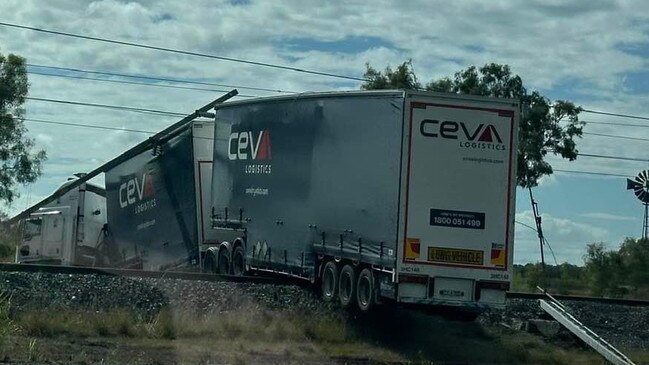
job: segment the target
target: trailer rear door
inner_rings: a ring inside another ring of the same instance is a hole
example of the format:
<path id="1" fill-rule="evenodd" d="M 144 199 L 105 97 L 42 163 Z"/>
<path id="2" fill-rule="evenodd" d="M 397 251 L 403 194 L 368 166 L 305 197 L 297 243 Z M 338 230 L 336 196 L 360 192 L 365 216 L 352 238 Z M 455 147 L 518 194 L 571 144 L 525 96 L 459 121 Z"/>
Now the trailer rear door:
<path id="1" fill-rule="evenodd" d="M 399 282 L 399 297 L 400 301 L 464 305 L 504 303 L 504 292 L 511 278 L 515 181 L 515 167 L 518 106 L 516 102 L 481 98 L 466 98 L 457 96 L 416 94 L 409 96 L 406 103 L 404 151 L 405 201 L 402 206 L 403 212 L 402 245 L 397 267 Z"/>

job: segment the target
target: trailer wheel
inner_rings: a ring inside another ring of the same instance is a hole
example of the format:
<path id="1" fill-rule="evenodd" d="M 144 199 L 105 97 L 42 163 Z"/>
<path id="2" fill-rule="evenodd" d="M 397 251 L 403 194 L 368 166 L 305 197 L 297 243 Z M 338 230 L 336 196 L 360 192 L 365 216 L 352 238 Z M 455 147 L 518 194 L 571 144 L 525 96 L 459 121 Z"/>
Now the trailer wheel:
<path id="1" fill-rule="evenodd" d="M 204 262 L 203 265 L 203 271 L 207 273 L 216 273 L 216 261 L 214 255 L 210 252 L 208 252 L 205 256 Z"/>
<path id="2" fill-rule="evenodd" d="M 229 253 L 227 249 L 223 248 L 219 250 L 218 261 L 218 273 L 222 275 L 227 275 L 231 273 L 231 265 Z"/>
<path id="3" fill-rule="evenodd" d="M 343 267 L 340 273 L 339 284 L 339 300 L 342 307 L 348 308 L 354 303 L 356 295 L 356 274 L 354 269 L 351 265 L 347 264 L 343 266 Z"/>
<path id="4" fill-rule="evenodd" d="M 244 250 L 242 246 L 237 246 L 234 250 L 232 257 L 232 271 L 233 275 L 238 276 L 243 276 L 245 272 L 245 254 Z"/>
<path id="5" fill-rule="evenodd" d="M 368 312 L 374 307 L 375 303 L 375 283 L 374 276 L 372 272 L 369 268 L 364 268 L 358 276 L 357 287 L 356 301 L 359 309 L 363 312 Z"/>
<path id="6" fill-rule="evenodd" d="M 333 302 L 336 298 L 338 294 L 338 270 L 336 264 L 332 261 L 328 261 L 324 266 L 322 273 L 321 283 L 321 287 L 322 297 L 325 302 Z"/>

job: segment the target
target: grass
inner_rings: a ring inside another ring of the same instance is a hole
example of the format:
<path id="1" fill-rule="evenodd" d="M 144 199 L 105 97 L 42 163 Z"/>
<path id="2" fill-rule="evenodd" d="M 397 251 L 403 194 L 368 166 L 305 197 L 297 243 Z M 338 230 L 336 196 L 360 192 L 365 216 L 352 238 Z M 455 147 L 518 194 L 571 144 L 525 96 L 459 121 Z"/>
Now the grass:
<path id="1" fill-rule="evenodd" d="M 0 262 L 13 262 L 15 257 L 15 249 L 16 248 L 11 245 L 4 242 L 0 242 Z"/>
<path id="2" fill-rule="evenodd" d="M 14 333 L 16 329 L 14 322 L 10 316 L 11 305 L 9 296 L 0 291 L 0 347 L 6 342 L 8 337 Z"/>
<path id="3" fill-rule="evenodd" d="M 325 358 L 364 359 L 380 362 L 408 360 L 418 362 L 441 361 L 472 363 L 605 364 L 598 354 L 586 349 L 575 348 L 574 344 L 549 343 L 540 337 L 499 327 L 483 327 L 475 323 L 452 322 L 435 316 L 405 312 L 379 312 L 371 316 L 352 319 L 333 314 L 320 317 L 307 313 L 284 310 L 269 311 L 251 306 L 234 311 L 201 315 L 186 311 L 163 311 L 152 318 L 143 318 L 128 310 L 120 309 L 104 312 L 46 311 L 22 313 L 13 320 L 18 336 L 13 336 L 8 347 L 17 358 L 12 360 L 64 361 L 81 363 L 114 362 L 171 364 L 175 362 L 204 364 L 224 361 L 228 358 L 228 363 L 311 362 Z M 633 359 L 646 359 L 649 355 L 640 352 L 631 354 Z M 9 314 L 0 319 L 11 320 Z"/>
<path id="4" fill-rule="evenodd" d="M 21 314 L 17 319 L 23 334 L 29 336 L 52 338 L 60 336 L 79 337 L 113 337 L 166 339 L 187 338 L 232 339 L 252 339 L 269 342 L 294 341 L 312 341 L 330 343 L 345 342 L 351 340 L 343 317 L 330 316 L 311 318 L 308 314 L 284 311 L 257 311 L 242 309 L 237 311 L 208 315 L 198 315 L 187 312 L 178 312 L 162 311 L 150 320 L 146 320 L 127 310 L 121 309 L 104 312 L 62 311 L 34 311 Z"/>

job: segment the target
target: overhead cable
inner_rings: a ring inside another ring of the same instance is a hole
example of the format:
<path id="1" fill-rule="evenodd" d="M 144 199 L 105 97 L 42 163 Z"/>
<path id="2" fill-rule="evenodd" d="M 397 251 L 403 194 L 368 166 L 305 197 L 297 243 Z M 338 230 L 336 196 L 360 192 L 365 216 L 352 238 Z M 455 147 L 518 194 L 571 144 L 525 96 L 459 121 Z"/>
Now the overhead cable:
<path id="1" fill-rule="evenodd" d="M 95 41 L 153 50 L 172 53 L 207 58 L 239 63 L 263 67 L 292 71 L 309 74 L 356 81 L 369 81 L 363 78 L 318 71 L 305 69 L 289 66 L 229 57 L 191 51 L 181 50 L 138 43 L 110 39 L 106 38 L 89 36 L 85 35 L 40 28 L 23 25 L 4 22 L 0 22 L 0 26 L 5 26 L 14 28 L 30 30 L 43 33 Z"/>

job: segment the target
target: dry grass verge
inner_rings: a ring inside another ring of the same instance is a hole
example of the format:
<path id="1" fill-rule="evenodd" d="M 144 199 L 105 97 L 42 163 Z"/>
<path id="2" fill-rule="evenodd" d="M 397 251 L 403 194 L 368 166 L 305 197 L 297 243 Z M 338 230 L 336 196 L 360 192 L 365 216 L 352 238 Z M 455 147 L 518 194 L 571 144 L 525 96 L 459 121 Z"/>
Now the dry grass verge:
<path id="1" fill-rule="evenodd" d="M 198 315 L 187 312 L 162 311 L 150 320 L 139 317 L 127 310 L 115 310 L 107 312 L 53 311 L 28 312 L 19 316 L 17 321 L 24 335 L 36 337 L 57 337 L 61 336 L 78 337 L 126 337 L 170 339 L 183 338 L 238 339 L 272 342 L 308 340 L 331 343 L 352 341 L 343 318 L 334 316 L 311 318 L 306 314 L 286 311 L 255 311 L 243 309 L 236 311 L 207 315 Z"/>
<path id="2" fill-rule="evenodd" d="M 368 318 L 353 319 L 334 314 L 316 316 L 292 310 L 270 310 L 251 306 L 221 313 L 199 314 L 189 311 L 162 311 L 152 318 L 142 318 L 125 309 L 104 312 L 62 311 L 25 312 L 13 320 L 7 311 L 4 317 L 0 300 L 0 323 L 12 323 L 18 336 L 13 336 L 8 347 L 13 360 L 30 361 L 71 361 L 79 363 L 112 362 L 173 364 L 180 362 L 213 364 L 227 358 L 229 363 L 299 363 L 327 361 L 334 359 L 356 359 L 370 363 L 408 360 L 418 364 L 431 361 L 473 363 L 600 364 L 606 363 L 599 355 L 588 349 L 548 342 L 539 337 L 498 327 L 483 327 L 477 324 L 450 321 L 434 316 L 404 312 L 398 315 L 388 311 Z M 632 357 L 646 359 L 646 354 L 638 353 Z M 0 362 L 3 355 L 0 348 Z"/>

